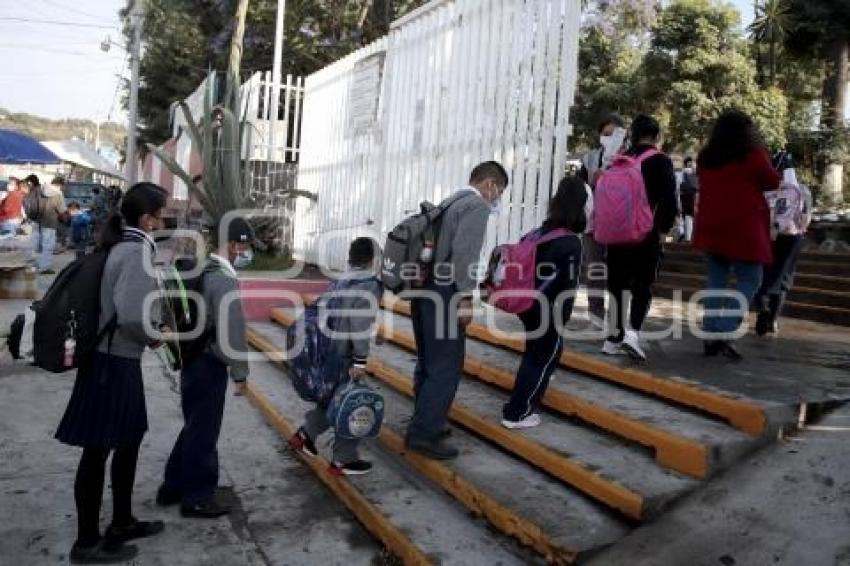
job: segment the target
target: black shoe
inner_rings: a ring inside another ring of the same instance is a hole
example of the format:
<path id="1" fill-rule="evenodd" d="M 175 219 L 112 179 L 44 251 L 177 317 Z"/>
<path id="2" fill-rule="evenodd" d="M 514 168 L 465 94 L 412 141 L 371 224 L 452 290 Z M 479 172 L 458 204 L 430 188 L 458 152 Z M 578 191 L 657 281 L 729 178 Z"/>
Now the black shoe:
<path id="1" fill-rule="evenodd" d="M 100 542 L 92 546 L 86 547 L 81 547 L 76 544 L 72 547 L 69 558 L 71 564 L 108 564 L 125 563 L 136 557 L 138 553 L 138 548 L 134 545 L 106 545 L 103 539 Z"/>
<path id="2" fill-rule="evenodd" d="M 708 340 L 704 342 L 704 352 L 705 356 L 709 357 L 713 357 L 717 356 L 720 352 L 721 348 L 721 341 L 715 340 Z"/>
<path id="3" fill-rule="evenodd" d="M 359 460 L 345 464 L 333 463 L 330 466 L 329 472 L 333 475 L 341 476 L 358 475 L 364 475 L 370 472 L 373 466 L 370 462 L 363 460 Z"/>
<path id="4" fill-rule="evenodd" d="M 175 491 L 168 488 L 163 484 L 161 484 L 157 492 L 156 499 L 156 503 L 158 506 L 165 507 L 175 505 L 181 501 L 181 495 Z"/>
<path id="5" fill-rule="evenodd" d="M 119 545 L 131 540 L 150 537 L 161 533 L 164 529 L 164 523 L 158 520 L 154 521 L 142 521 L 135 519 L 129 525 L 121 526 L 110 525 L 107 529 L 104 536 L 105 546 Z"/>
<path id="6" fill-rule="evenodd" d="M 51 269 L 44 269 L 39 272 L 40 275 L 52 275 L 56 273 L 55 270 Z"/>
<path id="7" fill-rule="evenodd" d="M 299 451 L 312 457 L 316 457 L 318 453 L 314 443 L 307 434 L 303 427 L 300 427 L 296 432 L 288 441 L 289 446 L 294 450 Z"/>
<path id="8" fill-rule="evenodd" d="M 230 513 L 230 508 L 215 501 L 211 501 L 203 504 L 187 505 L 181 505 L 181 515 L 186 518 L 202 518 L 213 519 L 218 518 Z"/>
<path id="9" fill-rule="evenodd" d="M 459 450 L 443 441 L 443 439 L 425 440 L 407 437 L 405 444 L 407 449 L 432 459 L 441 460 L 450 460 L 456 458 L 459 454 Z"/>
<path id="10" fill-rule="evenodd" d="M 770 313 L 766 311 L 760 311 L 757 317 L 756 324 L 756 328 L 755 326 L 757 336 L 762 337 L 764 336 L 773 330 L 773 324 L 771 324 Z"/>
<path id="11" fill-rule="evenodd" d="M 448 438 L 452 435 L 453 431 L 451 427 L 446 427 L 439 433 L 437 439 L 439 440 L 443 440 Z"/>
<path id="12" fill-rule="evenodd" d="M 720 354 L 733 361 L 739 361 L 743 359 L 743 357 L 737 349 L 731 342 L 727 341 L 720 341 L 719 350 Z"/>

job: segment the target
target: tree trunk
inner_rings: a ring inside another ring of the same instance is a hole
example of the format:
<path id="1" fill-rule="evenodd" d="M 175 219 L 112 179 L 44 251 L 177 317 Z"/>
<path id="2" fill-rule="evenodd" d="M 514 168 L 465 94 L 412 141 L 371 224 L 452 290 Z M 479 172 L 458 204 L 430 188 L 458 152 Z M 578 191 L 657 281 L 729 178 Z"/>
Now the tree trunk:
<path id="1" fill-rule="evenodd" d="M 833 46 L 824 91 L 823 115 L 821 122 L 823 128 L 833 131 L 847 127 L 846 105 L 847 101 L 848 82 L 850 78 L 850 39 L 846 37 L 837 38 Z M 843 163 L 839 162 L 827 163 L 823 184 L 826 201 L 831 204 L 838 205 L 843 203 Z"/>
<path id="2" fill-rule="evenodd" d="M 776 86 L 776 42 L 775 33 L 773 29 L 771 29 L 770 34 L 769 52 L 770 78 L 770 86 Z"/>
<path id="3" fill-rule="evenodd" d="M 228 70 L 228 78 L 225 94 L 224 107 L 231 107 L 232 98 L 241 84 L 240 77 L 246 17 L 249 4 L 249 0 L 239 0 L 234 18 L 234 29 L 231 42 Z"/>

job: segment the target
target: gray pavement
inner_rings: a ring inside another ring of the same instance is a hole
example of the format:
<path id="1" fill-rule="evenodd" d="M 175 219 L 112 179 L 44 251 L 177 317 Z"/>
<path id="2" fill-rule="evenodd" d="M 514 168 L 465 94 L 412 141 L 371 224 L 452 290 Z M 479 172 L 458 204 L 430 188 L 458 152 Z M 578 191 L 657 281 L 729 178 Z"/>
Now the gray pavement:
<path id="1" fill-rule="evenodd" d="M 757 453 L 703 488 L 690 495 L 675 508 L 651 524 L 636 530 L 609 550 L 598 555 L 588 563 L 600 566 L 701 566 L 732 565 L 850 566 L 850 473 L 850 405 L 845 405 L 798 435 Z"/>
<path id="2" fill-rule="evenodd" d="M 159 518 L 167 523 L 163 535 L 139 542 L 140 553 L 135 565 L 249 565 L 364 564 L 383 563 L 380 546 L 304 467 L 292 457 L 277 434 L 269 428 L 246 399 L 229 397 L 220 444 L 223 494 L 237 509 L 229 518 L 209 521 L 181 519 L 177 508 L 160 509 L 153 501 L 170 448 L 182 422 L 175 385 L 152 360 L 146 366 L 146 387 L 150 429 L 141 450 L 133 510 L 139 518 Z M 67 554 L 75 538 L 76 520 L 73 497 L 74 474 L 80 451 L 52 439 L 73 385 L 73 374 L 52 375 L 24 365 L 13 365 L 5 359 L 0 370 L 0 564 L 17 566 L 67 563 Z M 105 528 L 111 515 L 111 497 L 107 488 L 100 522 Z"/>

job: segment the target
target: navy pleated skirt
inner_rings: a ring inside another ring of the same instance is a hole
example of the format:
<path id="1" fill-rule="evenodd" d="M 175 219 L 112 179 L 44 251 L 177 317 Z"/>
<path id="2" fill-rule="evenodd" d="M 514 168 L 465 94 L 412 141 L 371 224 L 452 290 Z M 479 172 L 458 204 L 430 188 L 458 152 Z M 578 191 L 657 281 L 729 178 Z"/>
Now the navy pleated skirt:
<path id="1" fill-rule="evenodd" d="M 78 370 L 73 392 L 55 436 L 61 442 L 74 446 L 103 448 L 107 449 L 140 444 L 148 426 L 145 398 L 140 360 L 115 356 L 96 352 L 89 366 Z"/>

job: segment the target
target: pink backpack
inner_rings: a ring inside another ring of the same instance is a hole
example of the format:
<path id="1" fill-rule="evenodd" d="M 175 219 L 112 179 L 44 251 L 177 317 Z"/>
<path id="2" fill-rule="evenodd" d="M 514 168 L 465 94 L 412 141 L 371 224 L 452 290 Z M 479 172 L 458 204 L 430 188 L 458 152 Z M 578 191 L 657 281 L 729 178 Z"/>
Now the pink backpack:
<path id="1" fill-rule="evenodd" d="M 485 285 L 491 293 L 489 301 L 493 306 L 507 312 L 517 314 L 527 311 L 534 305 L 537 290 L 535 285 L 536 269 L 536 254 L 538 245 L 573 234 L 565 229 L 559 228 L 542 235 L 539 229 L 529 233 L 517 243 L 497 246 L 491 254 Z M 493 297 L 493 293 L 505 292 L 508 295 Z"/>
<path id="2" fill-rule="evenodd" d="M 598 181 L 594 196 L 593 226 L 594 230 L 594 239 L 601 244 L 636 244 L 642 242 L 653 228 L 654 216 L 650 206 L 641 169 L 643 161 L 659 153 L 656 149 L 650 149 L 637 158 L 624 155 L 616 156 L 611 166 Z"/>

